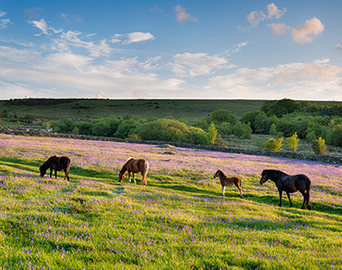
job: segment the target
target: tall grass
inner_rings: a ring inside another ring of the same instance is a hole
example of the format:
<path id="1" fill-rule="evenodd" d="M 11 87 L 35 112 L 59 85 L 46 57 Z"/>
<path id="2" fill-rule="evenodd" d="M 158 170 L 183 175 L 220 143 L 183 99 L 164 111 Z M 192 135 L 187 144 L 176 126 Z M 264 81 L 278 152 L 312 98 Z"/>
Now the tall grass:
<path id="1" fill-rule="evenodd" d="M 342 205 L 342 172 L 339 166 L 312 162 L 188 149 L 165 150 L 151 145 L 138 145 L 123 143 L 0 135 L 0 268 L 5 269 L 311 269 L 342 269 L 341 215 Z M 290 208 L 286 198 L 282 208 L 277 207 L 279 198 L 274 184 L 259 185 L 260 173 L 265 168 L 279 169 L 290 174 L 305 173 L 312 181 L 312 211 L 300 209 L 302 198 L 300 194 L 293 195 L 294 208 Z M 126 178 L 123 183 L 118 183 L 118 170 L 129 156 L 147 158 L 150 164 L 147 186 L 128 184 Z M 67 155 L 71 158 L 70 182 L 63 181 L 64 173 L 59 171 L 58 178 L 39 178 L 39 166 L 52 154 Z M 219 182 L 212 177 L 218 168 L 230 176 L 236 175 L 241 178 L 244 198 L 240 200 L 238 191 L 234 187 L 226 189 L 226 197 L 222 197 Z"/>

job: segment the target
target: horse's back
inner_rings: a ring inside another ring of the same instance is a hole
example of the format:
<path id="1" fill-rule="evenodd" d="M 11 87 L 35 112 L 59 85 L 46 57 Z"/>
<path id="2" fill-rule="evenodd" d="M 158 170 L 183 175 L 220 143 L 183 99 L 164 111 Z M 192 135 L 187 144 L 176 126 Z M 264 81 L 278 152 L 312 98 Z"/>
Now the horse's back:
<path id="1" fill-rule="evenodd" d="M 144 159 L 133 159 L 133 158 L 129 160 L 127 165 L 129 171 L 130 170 L 132 172 L 139 172 L 147 170 L 149 165 L 148 166 L 148 161 Z"/>

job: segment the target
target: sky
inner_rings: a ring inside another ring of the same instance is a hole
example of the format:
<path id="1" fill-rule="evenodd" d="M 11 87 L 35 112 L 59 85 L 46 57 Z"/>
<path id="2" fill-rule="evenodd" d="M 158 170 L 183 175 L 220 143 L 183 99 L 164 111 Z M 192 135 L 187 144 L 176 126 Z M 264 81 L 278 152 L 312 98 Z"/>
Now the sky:
<path id="1" fill-rule="evenodd" d="M 64 1 L 0 0 L 0 99 L 23 98 L 88 98 L 131 99 L 277 99 L 288 98 L 298 100 L 329 100 L 342 101 L 342 0 L 286 0 L 281 1 L 245 0 L 194 0 L 176 1 L 130 0 Z"/>

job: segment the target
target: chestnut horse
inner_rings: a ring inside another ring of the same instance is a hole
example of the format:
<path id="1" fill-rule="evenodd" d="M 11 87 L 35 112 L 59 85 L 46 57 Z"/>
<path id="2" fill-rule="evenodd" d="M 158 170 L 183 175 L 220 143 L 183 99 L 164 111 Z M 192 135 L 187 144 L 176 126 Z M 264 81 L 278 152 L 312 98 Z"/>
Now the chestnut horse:
<path id="1" fill-rule="evenodd" d="M 214 178 L 219 177 L 221 186 L 222 186 L 222 196 L 225 196 L 225 190 L 226 186 L 230 186 L 234 184 L 238 189 L 240 193 L 240 198 L 243 198 L 241 187 L 241 182 L 240 178 L 236 177 L 227 177 L 221 170 L 217 170 L 217 171 L 214 176 Z"/>
<path id="2" fill-rule="evenodd" d="M 260 184 L 265 183 L 269 179 L 276 183 L 279 193 L 280 201 L 278 205 L 282 207 L 282 193 L 284 190 L 287 194 L 290 203 L 290 207 L 292 207 L 292 202 L 290 198 L 290 194 L 299 191 L 303 196 L 303 204 L 301 208 L 305 210 L 305 204 L 307 209 L 311 210 L 310 201 L 310 191 L 311 183 L 310 179 L 306 176 L 302 174 L 296 175 L 288 175 L 282 171 L 276 170 L 263 170 L 261 179 L 260 180 Z"/>
<path id="3" fill-rule="evenodd" d="M 71 163 L 71 161 L 69 157 L 65 156 L 58 157 L 55 155 L 53 156 L 51 156 L 44 164 L 40 166 L 39 171 L 40 169 L 40 176 L 43 177 L 46 173 L 47 169 L 51 168 L 50 169 L 50 177 L 52 177 L 52 173 L 54 169 L 55 171 L 55 178 L 57 178 L 57 171 L 59 171 L 64 170 L 65 174 L 64 181 L 67 177 L 68 182 L 69 180 L 69 171 Z"/>
<path id="4" fill-rule="evenodd" d="M 136 183 L 135 177 L 135 173 L 139 173 L 139 171 L 142 175 L 142 185 L 147 185 L 146 178 L 148 172 L 149 166 L 148 160 L 142 159 L 129 158 L 126 162 L 122 167 L 119 173 L 119 182 L 121 182 L 124 178 L 126 172 L 128 172 L 128 177 L 129 175 L 128 182 L 130 183 L 131 172 L 132 174 L 134 183 Z"/>

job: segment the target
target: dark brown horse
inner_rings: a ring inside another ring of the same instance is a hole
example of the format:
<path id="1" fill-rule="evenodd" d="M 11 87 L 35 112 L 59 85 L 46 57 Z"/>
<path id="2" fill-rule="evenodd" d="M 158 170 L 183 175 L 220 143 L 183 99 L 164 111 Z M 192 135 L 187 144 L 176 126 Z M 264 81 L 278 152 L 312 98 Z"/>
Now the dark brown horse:
<path id="1" fill-rule="evenodd" d="M 214 178 L 219 177 L 221 186 L 222 186 L 222 196 L 225 196 L 225 188 L 226 186 L 230 186 L 234 184 L 238 189 L 240 193 L 240 198 L 243 198 L 241 187 L 241 181 L 239 177 L 227 177 L 221 170 L 217 170 L 217 171 L 214 176 Z"/>
<path id="2" fill-rule="evenodd" d="M 55 155 L 53 156 L 51 156 L 44 164 L 40 166 L 39 171 L 40 169 L 40 176 L 43 177 L 46 173 L 47 169 L 50 169 L 50 177 L 52 177 L 52 173 L 54 169 L 55 171 L 55 178 L 57 178 L 57 171 L 59 171 L 64 170 L 65 174 L 64 181 L 67 177 L 68 182 L 69 180 L 69 171 L 71 163 L 71 161 L 69 157 L 65 156 L 58 157 Z"/>
<path id="3" fill-rule="evenodd" d="M 128 172 L 128 182 L 130 182 L 131 172 L 132 174 L 134 183 L 136 183 L 135 178 L 135 173 L 139 173 L 139 171 L 142 175 L 142 185 L 147 185 L 146 178 L 148 172 L 149 166 L 148 160 L 142 159 L 129 158 L 126 162 L 122 167 L 119 173 L 119 182 L 121 182 L 124 178 L 126 172 Z"/>
<path id="4" fill-rule="evenodd" d="M 277 170 L 263 170 L 261 179 L 260 180 L 260 184 L 265 183 L 269 179 L 273 181 L 276 185 L 278 189 L 280 199 L 279 206 L 282 206 L 282 193 L 284 190 L 287 194 L 290 203 L 290 207 L 292 207 L 292 202 L 290 198 L 290 194 L 299 191 L 303 196 L 303 204 L 301 208 L 305 210 L 305 204 L 307 209 L 311 210 L 310 201 L 310 191 L 311 183 L 310 179 L 306 176 L 302 174 L 296 175 L 289 175 L 281 171 Z"/>

